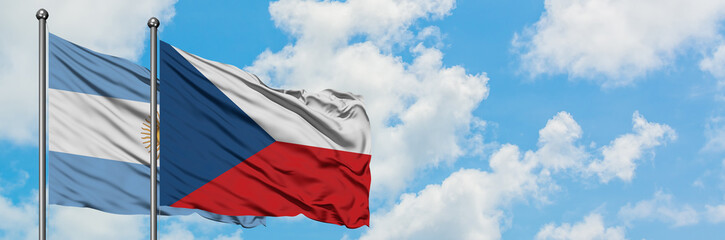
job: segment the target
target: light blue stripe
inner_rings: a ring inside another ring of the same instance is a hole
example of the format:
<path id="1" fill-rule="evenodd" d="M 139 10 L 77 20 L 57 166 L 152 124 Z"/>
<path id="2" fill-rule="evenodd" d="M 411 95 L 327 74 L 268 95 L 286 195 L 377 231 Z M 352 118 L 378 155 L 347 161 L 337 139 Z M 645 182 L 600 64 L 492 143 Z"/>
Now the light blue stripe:
<path id="1" fill-rule="evenodd" d="M 150 205 L 149 194 L 149 168 L 144 165 L 64 153 L 49 151 L 48 155 L 49 203 L 59 205 L 91 208 L 106 212 L 118 214 L 148 214 Z M 245 227 L 254 227 L 265 223 L 264 217 L 242 216 L 227 216 L 214 214 L 199 210 L 183 209 L 164 206 L 159 208 L 161 215 L 187 215 L 195 212 L 204 217 L 216 221 L 239 224 Z"/>
<path id="2" fill-rule="evenodd" d="M 150 89 L 149 84 L 149 70 L 128 60 L 95 52 L 65 40 L 53 34 L 49 34 L 49 88 L 130 100 L 144 102 L 149 102 Z"/>

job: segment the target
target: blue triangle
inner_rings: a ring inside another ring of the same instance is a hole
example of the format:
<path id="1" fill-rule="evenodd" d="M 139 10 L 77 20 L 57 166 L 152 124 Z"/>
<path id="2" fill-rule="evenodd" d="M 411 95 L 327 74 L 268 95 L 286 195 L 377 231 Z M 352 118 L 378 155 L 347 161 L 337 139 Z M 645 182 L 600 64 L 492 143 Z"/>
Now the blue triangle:
<path id="1" fill-rule="evenodd" d="M 173 48 L 168 44 L 162 41 L 160 45 L 161 60 L 160 75 L 160 136 L 161 151 L 160 156 L 160 204 L 166 206 L 172 204 L 276 141 L 251 118 Z"/>

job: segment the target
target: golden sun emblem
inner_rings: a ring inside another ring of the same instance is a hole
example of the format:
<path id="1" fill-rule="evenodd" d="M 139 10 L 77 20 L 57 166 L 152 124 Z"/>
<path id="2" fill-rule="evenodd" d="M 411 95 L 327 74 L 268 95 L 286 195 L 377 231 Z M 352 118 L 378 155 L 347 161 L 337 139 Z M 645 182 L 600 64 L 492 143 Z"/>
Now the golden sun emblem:
<path id="1" fill-rule="evenodd" d="M 150 154 L 151 150 L 151 119 L 149 115 L 145 120 L 142 127 L 141 126 L 142 131 L 141 132 L 142 136 L 141 138 L 145 147 L 148 151 Z M 156 140 L 157 138 L 156 150 L 157 152 L 158 153 L 160 145 L 160 128 L 159 123 L 158 116 L 157 114 L 156 123 Z M 157 159 L 159 155 L 157 154 Z"/>

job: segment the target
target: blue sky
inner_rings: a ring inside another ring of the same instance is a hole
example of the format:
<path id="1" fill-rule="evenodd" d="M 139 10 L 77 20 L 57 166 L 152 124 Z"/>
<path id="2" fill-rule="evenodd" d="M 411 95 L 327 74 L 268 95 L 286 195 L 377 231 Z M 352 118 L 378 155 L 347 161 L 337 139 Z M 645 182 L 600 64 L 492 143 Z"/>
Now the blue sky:
<path id="1" fill-rule="evenodd" d="M 470 239 L 715 239 L 725 236 L 725 107 L 725 4 L 720 1 L 703 0 L 696 4 L 681 0 L 606 1 L 602 0 L 496 1 L 413 0 L 395 1 L 216 1 L 212 2 L 170 1 L 122 1 L 98 5 L 72 0 L 60 2 L 3 3 L 0 19 L 19 23 L 0 25 L 2 36 L 18 36 L 0 40 L 0 139 L 0 158 L 5 166 L 0 172 L 0 239 L 34 239 L 37 188 L 36 21 L 32 16 L 41 5 L 50 11 L 49 31 L 94 50 L 125 57 L 148 67 L 148 38 L 146 19 L 153 14 L 161 19 L 160 39 L 201 57 L 242 67 L 276 87 L 320 90 L 328 87 L 364 95 L 373 128 L 371 226 L 352 230 L 303 218 L 269 218 L 267 226 L 248 229 L 210 222 L 196 216 L 162 218 L 160 225 L 162 239 Z M 117 216 L 84 209 L 52 206 L 49 213 L 50 236 L 60 239 L 145 239 L 148 219 L 142 216 Z"/>

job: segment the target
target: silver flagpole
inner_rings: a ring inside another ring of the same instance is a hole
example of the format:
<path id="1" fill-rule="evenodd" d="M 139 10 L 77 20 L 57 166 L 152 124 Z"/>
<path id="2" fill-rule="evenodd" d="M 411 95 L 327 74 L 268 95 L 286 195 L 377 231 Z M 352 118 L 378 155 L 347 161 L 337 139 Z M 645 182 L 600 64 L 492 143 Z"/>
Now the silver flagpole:
<path id="1" fill-rule="evenodd" d="M 44 9 L 40 8 L 36 13 L 36 17 L 39 21 L 39 240 L 46 240 L 46 84 L 46 21 L 49 16 L 48 12 Z"/>
<path id="2" fill-rule="evenodd" d="M 151 187 L 150 193 L 151 197 L 150 216 L 150 240 L 157 240 L 157 208 L 158 204 L 157 199 L 157 149 L 158 144 L 157 107 L 157 31 L 160 24 L 159 19 L 153 17 L 149 19 L 147 24 L 150 29 L 150 37 L 151 41 L 150 46 L 150 66 L 151 70 L 150 83 L 151 88 L 150 97 L 151 97 L 150 102 L 151 142 L 150 167 L 151 171 L 150 176 L 150 183 Z"/>

